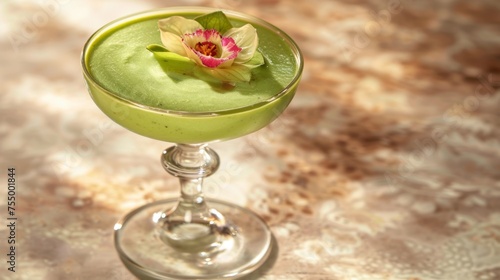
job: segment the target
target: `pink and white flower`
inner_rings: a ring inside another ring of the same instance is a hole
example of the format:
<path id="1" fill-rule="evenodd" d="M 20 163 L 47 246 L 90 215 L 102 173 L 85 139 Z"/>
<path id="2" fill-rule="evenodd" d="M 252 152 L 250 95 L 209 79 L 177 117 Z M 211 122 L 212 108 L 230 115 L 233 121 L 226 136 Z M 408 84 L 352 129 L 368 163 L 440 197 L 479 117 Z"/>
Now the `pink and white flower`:
<path id="1" fill-rule="evenodd" d="M 198 66 L 198 70 L 215 78 L 222 81 L 249 81 L 251 77 L 250 70 L 263 64 L 263 58 L 255 59 L 256 52 L 258 44 L 258 37 L 255 28 L 249 24 L 236 28 L 232 28 L 222 34 L 218 31 L 213 29 L 204 29 L 202 25 L 196 21 L 178 16 L 173 16 L 166 19 L 159 20 L 158 25 L 161 32 L 161 41 L 167 50 L 178 55 L 188 58 Z"/>

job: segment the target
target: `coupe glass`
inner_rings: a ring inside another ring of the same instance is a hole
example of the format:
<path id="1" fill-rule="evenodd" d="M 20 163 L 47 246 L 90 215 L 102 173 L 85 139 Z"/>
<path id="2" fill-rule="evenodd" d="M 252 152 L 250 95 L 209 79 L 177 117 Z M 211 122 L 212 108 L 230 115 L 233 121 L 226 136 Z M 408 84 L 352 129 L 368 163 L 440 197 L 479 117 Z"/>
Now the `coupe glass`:
<path id="1" fill-rule="evenodd" d="M 253 212 L 240 206 L 224 201 L 205 198 L 202 191 L 203 179 L 213 174 L 219 166 L 219 156 L 208 146 L 208 143 L 240 137 L 261 129 L 277 118 L 289 104 L 295 93 L 303 68 L 303 61 L 299 48 L 288 35 L 276 27 L 258 18 L 231 11 L 224 11 L 230 20 L 244 21 L 272 33 L 280 39 L 290 51 L 291 57 L 296 66 L 291 79 L 269 98 L 247 106 L 209 112 L 195 112 L 168 110 L 134 101 L 105 86 L 96 79 L 93 68 L 89 64 L 90 57 L 105 35 L 120 29 L 124 24 L 149 19 L 159 19 L 178 14 L 205 14 L 216 10 L 202 7 L 176 7 L 145 12 L 121 18 L 106 25 L 93 34 L 85 45 L 82 54 L 83 73 L 92 99 L 103 112 L 115 122 L 134 132 L 147 137 L 175 144 L 161 154 L 161 163 L 166 171 L 180 180 L 180 198 L 162 200 L 147 204 L 130 212 L 115 225 L 114 238 L 115 246 L 122 261 L 133 274 L 142 279 L 226 279 L 240 277 L 253 271 L 265 262 L 272 249 L 272 235 L 266 223 Z M 120 83 L 120 75 L 116 75 L 116 82 Z"/>

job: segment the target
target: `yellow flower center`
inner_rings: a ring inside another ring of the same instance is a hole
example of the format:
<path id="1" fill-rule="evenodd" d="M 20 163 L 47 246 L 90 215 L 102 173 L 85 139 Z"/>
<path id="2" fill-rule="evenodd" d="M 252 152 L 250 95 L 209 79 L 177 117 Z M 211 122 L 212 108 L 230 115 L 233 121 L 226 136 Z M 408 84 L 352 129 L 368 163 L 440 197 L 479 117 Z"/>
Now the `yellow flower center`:
<path id="1" fill-rule="evenodd" d="M 194 49 L 204 55 L 214 57 L 217 55 L 217 47 L 214 43 L 207 41 L 203 42 L 199 42 L 196 44 Z"/>

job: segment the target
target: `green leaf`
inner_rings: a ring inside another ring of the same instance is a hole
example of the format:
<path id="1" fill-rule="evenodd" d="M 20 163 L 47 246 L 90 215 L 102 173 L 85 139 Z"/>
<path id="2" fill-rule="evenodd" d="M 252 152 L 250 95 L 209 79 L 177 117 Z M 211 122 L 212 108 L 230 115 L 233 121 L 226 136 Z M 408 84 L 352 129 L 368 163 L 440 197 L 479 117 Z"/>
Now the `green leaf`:
<path id="1" fill-rule="evenodd" d="M 196 65 L 196 63 L 192 61 L 188 58 L 172 52 L 170 52 L 161 45 L 152 44 L 147 46 L 146 48 L 153 53 L 156 59 L 165 72 L 175 72 L 185 74 L 191 73 Z"/>
<path id="2" fill-rule="evenodd" d="M 146 48 L 150 51 L 154 53 L 157 52 L 168 52 L 168 51 L 164 46 L 156 44 L 150 44 L 152 45 L 148 45 Z"/>
<path id="3" fill-rule="evenodd" d="M 265 63 L 263 55 L 259 52 L 257 50 L 254 54 L 254 56 L 248 61 L 244 63 L 243 64 L 243 65 L 250 68 L 254 68 L 262 65 Z"/>
<path id="4" fill-rule="evenodd" d="M 232 25 L 226 16 L 222 11 L 218 11 L 199 16 L 194 19 L 199 23 L 206 29 L 214 29 L 218 31 L 218 32 L 222 34 L 224 33 L 233 27 Z"/>
<path id="5" fill-rule="evenodd" d="M 199 78 L 209 81 L 232 82 L 246 82 L 250 81 L 251 77 L 251 69 L 242 65 L 234 65 L 229 68 L 217 68 L 197 67 L 195 70 L 194 75 Z"/>

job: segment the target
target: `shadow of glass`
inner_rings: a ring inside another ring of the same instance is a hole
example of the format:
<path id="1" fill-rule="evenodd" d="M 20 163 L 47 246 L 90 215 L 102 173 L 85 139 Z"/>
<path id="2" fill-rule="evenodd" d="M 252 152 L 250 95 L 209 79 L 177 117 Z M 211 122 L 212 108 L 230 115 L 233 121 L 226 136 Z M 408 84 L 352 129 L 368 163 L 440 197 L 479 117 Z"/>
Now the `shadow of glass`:
<path id="1" fill-rule="evenodd" d="M 278 258 L 279 254 L 279 248 L 278 243 L 274 235 L 272 235 L 271 246 L 271 250 L 270 254 L 268 258 L 261 267 L 260 267 L 255 271 L 243 277 L 239 278 L 236 279 L 240 280 L 254 280 L 259 278 L 263 276 L 272 269 L 272 268 L 275 264 Z"/>

